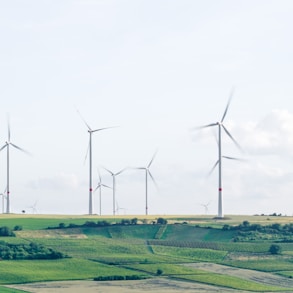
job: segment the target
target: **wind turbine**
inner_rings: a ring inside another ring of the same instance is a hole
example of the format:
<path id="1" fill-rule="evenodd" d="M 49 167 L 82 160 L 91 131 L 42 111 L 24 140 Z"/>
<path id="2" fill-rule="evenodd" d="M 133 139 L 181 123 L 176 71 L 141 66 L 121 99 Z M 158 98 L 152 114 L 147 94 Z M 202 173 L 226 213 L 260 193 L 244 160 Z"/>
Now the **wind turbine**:
<path id="1" fill-rule="evenodd" d="M 122 172 L 126 170 L 126 168 L 123 169 L 116 173 L 115 173 L 110 170 L 106 168 L 103 168 L 108 172 L 109 172 L 112 177 L 113 183 L 112 182 L 113 198 L 113 214 L 115 217 L 116 209 L 115 205 L 116 199 L 116 176 L 120 175 Z"/>
<path id="2" fill-rule="evenodd" d="M 10 212 L 10 180 L 9 182 L 10 176 L 10 154 L 10 146 L 11 146 L 27 154 L 29 154 L 30 153 L 20 147 L 12 143 L 10 140 L 11 133 L 10 132 L 10 126 L 9 117 L 8 119 L 8 140 L 5 142 L 4 147 L 3 145 L 0 149 L 1 152 L 5 147 L 7 150 L 7 177 L 6 196 L 6 205 L 7 203 L 6 209 L 6 213 L 9 214 Z"/>
<path id="3" fill-rule="evenodd" d="M 119 207 L 118 201 L 116 201 L 116 207 L 117 205 L 116 211 L 119 216 L 119 211 L 122 210 L 124 210 L 124 214 L 125 216 L 126 208 Z"/>
<path id="4" fill-rule="evenodd" d="M 30 208 L 33 214 L 34 214 L 38 213 L 37 212 L 36 206 L 38 202 L 37 200 L 32 206 L 28 206 L 29 210 Z"/>
<path id="5" fill-rule="evenodd" d="M 95 192 L 98 188 L 99 190 L 99 213 L 101 217 L 102 214 L 102 195 L 101 193 L 102 187 L 110 188 L 112 188 L 102 183 L 102 181 L 101 176 L 99 170 L 98 173 L 99 181 L 97 186 L 95 190 Z"/>
<path id="6" fill-rule="evenodd" d="M 2 195 L 2 213 L 4 213 L 4 199 L 7 199 L 6 195 L 5 195 L 7 188 L 5 188 L 4 192 L 0 194 L 1 197 Z"/>
<path id="7" fill-rule="evenodd" d="M 153 156 L 151 160 L 147 166 L 145 167 L 139 167 L 134 169 L 145 170 L 145 181 L 146 179 L 145 188 L 145 202 L 146 200 L 145 208 L 145 212 L 147 216 L 148 214 L 148 177 L 149 175 L 155 185 L 157 188 L 157 186 L 156 182 L 149 169 L 151 166 L 156 156 L 157 152 L 158 151 L 156 151 Z"/>
<path id="8" fill-rule="evenodd" d="M 208 206 L 209 206 L 211 202 L 206 203 L 208 204 L 201 204 L 201 207 L 202 205 L 205 209 L 205 214 L 209 213 L 208 212 Z"/>
<path id="9" fill-rule="evenodd" d="M 92 135 L 95 131 L 96 132 L 112 128 L 114 127 L 108 127 L 96 129 L 93 130 L 81 115 L 79 111 L 77 110 L 78 113 L 88 129 L 89 137 L 89 151 L 88 149 L 89 155 L 89 215 L 92 215 L 93 211 L 93 207 L 92 194 L 93 190 L 92 185 Z"/>
<path id="10" fill-rule="evenodd" d="M 222 128 L 228 136 L 240 150 L 242 150 L 240 146 L 227 129 L 224 125 L 223 123 L 228 111 L 231 101 L 233 94 L 233 89 L 227 104 L 223 115 L 221 120 L 218 122 L 213 123 L 199 127 L 195 129 L 200 129 L 212 127 L 217 126 L 218 128 L 218 160 L 212 169 L 212 171 L 216 168 L 217 164 L 219 169 L 218 188 L 218 218 L 222 218 L 224 217 L 223 213 L 222 194 L 223 189 L 222 186 L 222 158 L 224 157 L 228 159 L 237 159 L 235 158 L 222 156 Z"/>

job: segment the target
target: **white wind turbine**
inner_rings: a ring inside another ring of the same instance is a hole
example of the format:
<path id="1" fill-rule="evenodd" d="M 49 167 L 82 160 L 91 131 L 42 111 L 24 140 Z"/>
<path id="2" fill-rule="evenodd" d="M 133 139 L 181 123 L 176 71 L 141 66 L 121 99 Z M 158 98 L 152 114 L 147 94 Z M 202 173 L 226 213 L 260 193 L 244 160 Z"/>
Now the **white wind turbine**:
<path id="1" fill-rule="evenodd" d="M 123 208 L 119 206 L 118 201 L 116 201 L 116 208 L 117 206 L 116 211 L 119 216 L 119 211 L 122 210 L 124 211 L 124 216 L 126 213 L 126 208 Z"/>
<path id="2" fill-rule="evenodd" d="M 4 213 L 4 200 L 7 198 L 5 194 L 6 194 L 6 192 L 7 188 L 5 188 L 4 192 L 0 194 L 1 197 L 2 195 L 2 213 Z"/>
<path id="3" fill-rule="evenodd" d="M 112 177 L 113 183 L 112 182 L 113 198 L 113 214 L 115 217 L 116 211 L 116 206 L 115 208 L 116 198 L 116 176 L 120 175 L 120 174 L 126 170 L 126 168 L 123 169 L 116 173 L 115 173 L 110 170 L 106 168 L 103 168 L 108 172 L 109 172 Z"/>
<path id="4" fill-rule="evenodd" d="M 95 191 L 99 189 L 99 213 L 101 217 L 102 214 L 102 187 L 110 188 L 112 188 L 102 183 L 102 181 L 101 176 L 99 170 L 98 173 L 99 181 L 97 186 L 95 190 Z"/>
<path id="5" fill-rule="evenodd" d="M 96 132 L 112 128 L 114 127 L 107 127 L 93 130 L 88 124 L 85 120 L 81 115 L 79 111 L 77 110 L 78 113 L 88 129 L 89 137 L 89 151 L 88 149 L 89 155 L 89 214 L 92 215 L 93 213 L 93 205 L 92 194 L 93 190 L 92 185 L 92 135 L 95 131 Z"/>
<path id="6" fill-rule="evenodd" d="M 145 202 L 146 200 L 145 207 L 145 212 L 147 216 L 148 214 L 148 177 L 149 175 L 155 185 L 157 188 L 157 186 L 156 182 L 149 169 L 151 166 L 156 156 L 157 152 L 158 151 L 156 151 L 153 156 L 150 162 L 149 163 L 146 167 L 139 167 L 134 169 L 145 170 Z"/>
<path id="7" fill-rule="evenodd" d="M 219 169 L 218 188 L 218 218 L 222 218 L 224 217 L 223 213 L 222 192 L 223 191 L 222 186 L 222 158 L 237 160 L 236 158 L 222 156 L 222 128 L 228 136 L 240 150 L 242 150 L 240 146 L 227 129 L 224 125 L 223 123 L 229 108 L 230 104 L 233 94 L 233 89 L 232 91 L 223 115 L 221 120 L 218 122 L 213 123 L 199 127 L 195 129 L 200 129 L 212 127 L 217 126 L 218 128 L 218 160 L 213 167 L 212 171 L 216 168 L 217 164 Z"/>
<path id="8" fill-rule="evenodd" d="M 0 151 L 2 151 L 5 147 L 7 150 L 7 177 L 6 196 L 6 213 L 9 214 L 10 212 L 10 146 L 11 146 L 27 154 L 31 154 L 30 153 L 18 146 L 12 143 L 10 140 L 11 133 L 10 132 L 10 126 L 9 117 L 8 119 L 8 140 L 5 142 L 4 146 L 1 147 Z"/>
<path id="9" fill-rule="evenodd" d="M 31 206 L 26 207 L 29 209 L 30 209 L 33 214 L 36 214 L 37 212 L 37 208 L 36 208 L 38 201 L 34 201 L 36 202 Z"/>
<path id="10" fill-rule="evenodd" d="M 208 212 L 208 206 L 209 206 L 211 202 L 206 203 L 208 204 L 201 204 L 201 207 L 202 205 L 205 209 L 205 214 L 209 213 Z"/>

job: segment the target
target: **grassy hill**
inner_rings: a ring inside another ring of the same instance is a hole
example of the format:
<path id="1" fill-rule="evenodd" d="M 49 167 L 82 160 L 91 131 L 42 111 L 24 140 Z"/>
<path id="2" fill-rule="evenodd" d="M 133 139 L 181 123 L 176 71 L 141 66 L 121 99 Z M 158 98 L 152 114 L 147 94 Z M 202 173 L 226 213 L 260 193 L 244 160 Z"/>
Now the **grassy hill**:
<path id="1" fill-rule="evenodd" d="M 58 280 L 104 279 L 116 277 L 129 278 L 149 278 L 157 276 L 180 279 L 192 282 L 200 282 L 217 286 L 257 292 L 290 292 L 289 288 L 293 288 L 293 241 L 290 241 L 293 219 L 289 217 L 250 216 L 232 216 L 222 220 L 216 220 L 211 217 L 173 216 L 164 217 L 169 223 L 165 225 L 156 225 L 157 216 L 137 217 L 137 224 L 129 224 L 130 217 L 117 218 L 109 217 L 90 216 L 0 215 L 0 227 L 6 226 L 13 230 L 16 226 L 23 228 L 14 232 L 16 237 L 0 237 L 0 241 L 16 245 L 33 243 L 61 253 L 68 257 L 54 260 L 35 259 L 31 260 L 26 259 L 20 260 L 1 260 L 0 265 L 0 284 L 10 284 Z M 226 274 L 227 268 L 243 268 L 269 274 L 267 279 L 258 280 L 239 275 Z M 183 265 L 183 264 L 199 264 L 206 263 L 210 264 L 209 269 Z M 281 253 L 273 254 L 268 251 L 273 244 L 278 245 Z M 224 267 L 222 271 L 210 271 L 212 264 Z M 108 222 L 106 226 L 94 226 L 101 221 Z M 282 278 L 282 282 L 270 282 L 273 278 Z"/>

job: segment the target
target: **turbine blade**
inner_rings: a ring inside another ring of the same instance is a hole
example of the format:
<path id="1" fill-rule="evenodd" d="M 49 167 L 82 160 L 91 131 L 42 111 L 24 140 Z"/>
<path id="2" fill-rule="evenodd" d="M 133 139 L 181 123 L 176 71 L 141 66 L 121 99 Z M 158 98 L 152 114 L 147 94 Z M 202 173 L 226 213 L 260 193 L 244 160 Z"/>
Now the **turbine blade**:
<path id="1" fill-rule="evenodd" d="M 94 190 L 94 192 L 100 188 L 101 188 L 101 185 L 100 182 Z"/>
<path id="2" fill-rule="evenodd" d="M 9 116 L 7 113 L 7 117 L 8 131 L 8 142 L 10 142 L 11 131 L 10 130 L 10 121 Z"/>
<path id="3" fill-rule="evenodd" d="M 144 170 L 147 168 L 145 167 L 128 167 L 128 169 L 140 170 Z"/>
<path id="4" fill-rule="evenodd" d="M 113 172 L 108 169 L 104 167 L 101 167 L 104 169 L 108 172 L 113 176 L 115 175 Z"/>
<path id="5" fill-rule="evenodd" d="M 91 128 L 81 114 L 77 108 L 76 110 L 80 117 L 83 121 L 87 127 L 90 132 L 91 130 Z"/>
<path id="6" fill-rule="evenodd" d="M 157 190 L 159 189 L 155 179 L 154 178 L 150 171 L 149 170 L 147 171 L 155 186 Z"/>
<path id="7" fill-rule="evenodd" d="M 197 127 L 194 127 L 193 130 L 197 130 L 211 127 L 218 125 L 218 123 L 212 123 L 210 124 Z"/>
<path id="8" fill-rule="evenodd" d="M 223 124 L 220 126 L 222 126 L 224 130 L 230 138 L 238 148 L 242 153 L 243 151 L 240 145 L 239 144 L 233 137 Z"/>
<path id="9" fill-rule="evenodd" d="M 221 121 L 222 122 L 223 122 L 225 118 L 231 102 L 233 96 L 234 90 L 234 88 L 232 88 L 228 102 L 222 118 Z"/>
<path id="10" fill-rule="evenodd" d="M 114 127 L 109 127 L 101 128 L 93 130 L 91 130 L 91 132 L 95 132 L 104 130 L 113 128 L 117 128 L 119 126 L 112 126 Z"/>
<path id="11" fill-rule="evenodd" d="M 89 151 L 90 144 L 88 144 L 88 145 L 85 157 L 84 161 L 84 165 L 85 165 L 85 161 L 86 162 Z"/>
<path id="12" fill-rule="evenodd" d="M 24 148 L 19 147 L 12 143 L 9 144 L 11 145 L 15 148 L 29 155 L 31 155 L 31 153 L 23 149 Z"/>
<path id="13" fill-rule="evenodd" d="M 156 150 L 152 158 L 147 167 L 147 168 L 151 168 L 150 167 L 152 164 L 157 154 L 158 150 Z"/>
<path id="14" fill-rule="evenodd" d="M 207 175 L 208 178 L 212 173 L 219 163 L 219 160 L 216 160 L 218 161 L 214 164 L 212 168 Z"/>
<path id="15" fill-rule="evenodd" d="M 112 189 L 110 186 L 103 184 L 101 184 L 101 186 Z"/>
<path id="16" fill-rule="evenodd" d="M 120 174 L 126 170 L 128 168 L 123 168 L 123 169 L 116 173 L 115 176 Z"/>
<path id="17" fill-rule="evenodd" d="M 2 151 L 6 146 L 7 148 L 7 143 L 2 147 L 1 147 L 0 151 Z"/>
<path id="18" fill-rule="evenodd" d="M 234 157 L 226 156 L 221 156 L 224 158 L 231 160 L 242 161 L 246 161 L 243 159 Z"/>
<path id="19" fill-rule="evenodd" d="M 99 170 L 98 168 L 98 174 L 99 182 L 101 185 L 101 175 Z"/>

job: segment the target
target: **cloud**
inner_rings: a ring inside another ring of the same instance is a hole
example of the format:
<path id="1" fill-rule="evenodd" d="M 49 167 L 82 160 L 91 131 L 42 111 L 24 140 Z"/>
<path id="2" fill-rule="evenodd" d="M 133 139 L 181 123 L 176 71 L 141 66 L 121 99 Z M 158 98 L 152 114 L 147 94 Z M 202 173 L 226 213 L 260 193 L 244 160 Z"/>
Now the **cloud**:
<path id="1" fill-rule="evenodd" d="M 77 189 L 80 184 L 80 182 L 77 176 L 73 174 L 67 174 L 61 173 L 55 175 L 51 177 L 41 177 L 36 180 L 32 181 L 28 184 L 29 187 L 33 189 L 54 190 L 60 190 Z"/>
<path id="2" fill-rule="evenodd" d="M 242 128 L 242 137 L 244 137 L 243 143 L 245 144 L 245 148 L 252 154 L 259 155 L 273 155 L 282 157 L 287 156 L 293 157 L 293 114 L 286 110 L 274 110 L 266 115 L 261 121 L 257 122 L 251 122 Z"/>

